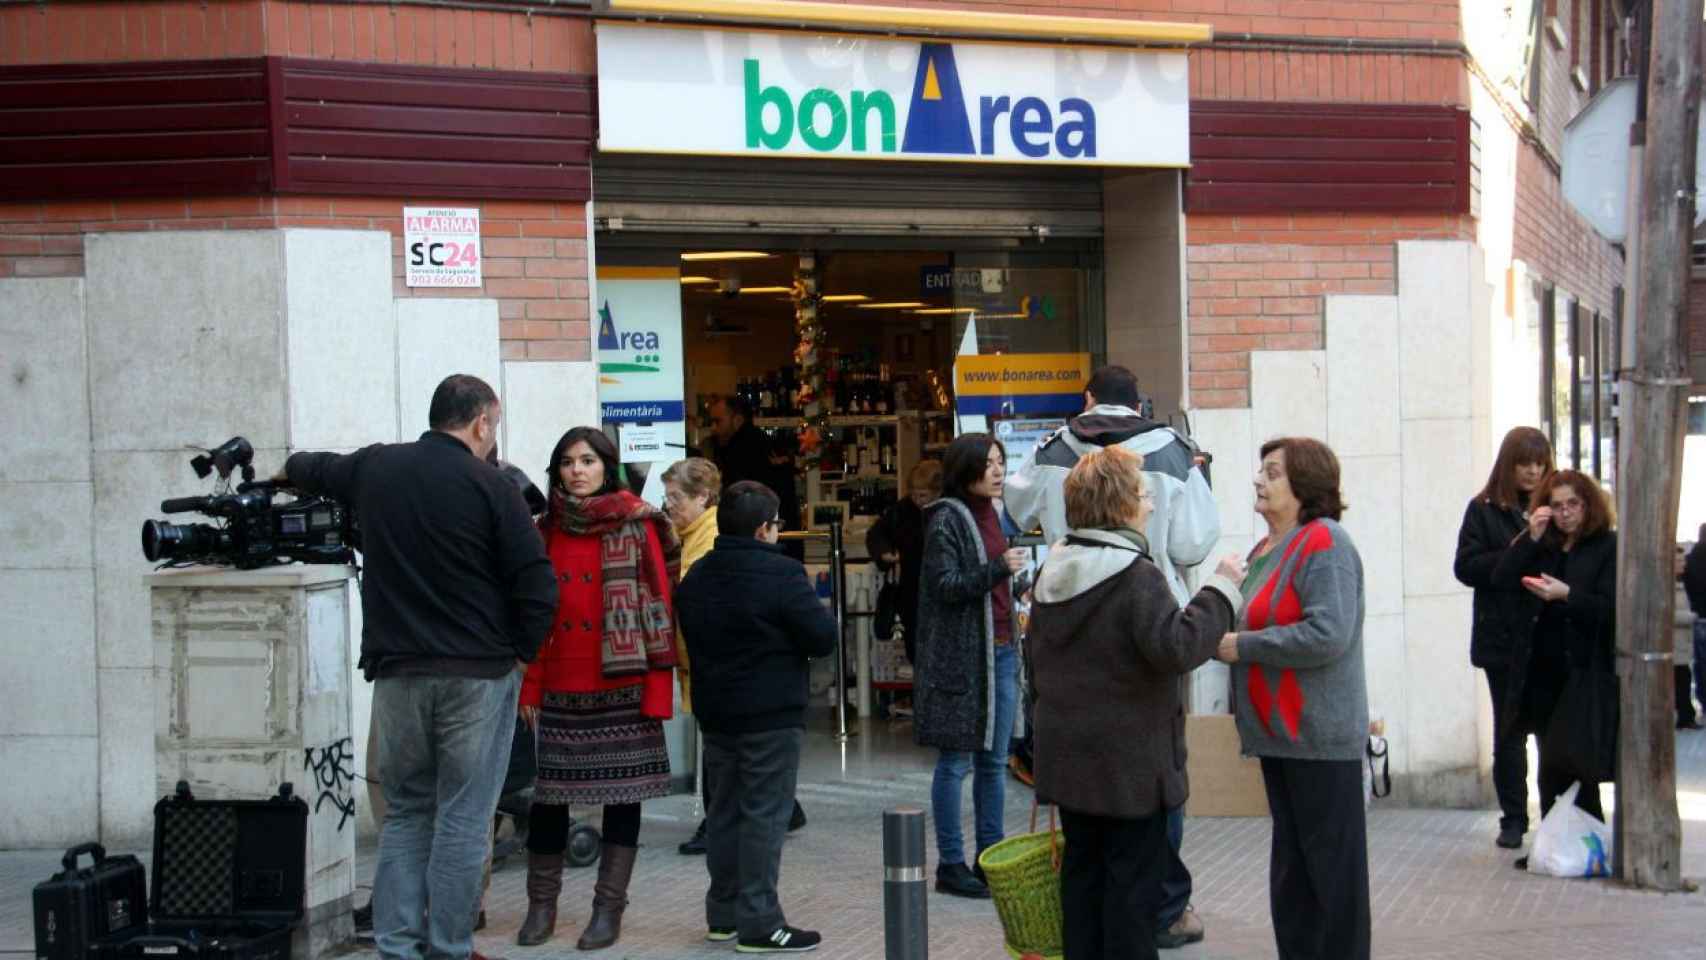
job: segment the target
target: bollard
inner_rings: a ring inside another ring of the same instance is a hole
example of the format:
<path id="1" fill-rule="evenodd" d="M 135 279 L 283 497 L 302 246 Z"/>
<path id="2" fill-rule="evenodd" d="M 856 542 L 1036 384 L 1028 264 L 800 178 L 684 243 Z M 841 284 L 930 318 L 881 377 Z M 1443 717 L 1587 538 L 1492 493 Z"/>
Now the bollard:
<path id="1" fill-rule="evenodd" d="M 927 889 L 925 871 L 925 811 L 919 807 L 905 806 L 885 811 L 883 815 L 884 884 L 883 891 L 886 960 L 928 960 L 927 920 Z"/>

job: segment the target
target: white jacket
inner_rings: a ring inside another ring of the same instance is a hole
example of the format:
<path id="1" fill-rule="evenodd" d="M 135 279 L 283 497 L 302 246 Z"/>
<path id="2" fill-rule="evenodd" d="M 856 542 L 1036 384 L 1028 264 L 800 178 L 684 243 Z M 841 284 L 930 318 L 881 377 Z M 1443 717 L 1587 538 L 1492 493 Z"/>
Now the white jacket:
<path id="1" fill-rule="evenodd" d="M 1059 542 L 1071 530 L 1066 520 L 1063 486 L 1067 474 L 1085 453 L 1116 445 L 1143 456 L 1146 488 L 1153 494 L 1153 509 L 1144 532 L 1154 552 L 1153 557 L 1181 606 L 1191 601 L 1188 585 L 1192 569 L 1205 561 L 1221 537 L 1218 511 L 1211 489 L 1195 459 L 1195 451 L 1172 428 L 1141 417 L 1129 407 L 1100 404 L 1074 418 L 1034 449 L 1015 473 L 1007 479 L 1003 500 L 1010 517 L 1025 531 L 1040 526 L 1050 545 Z"/>

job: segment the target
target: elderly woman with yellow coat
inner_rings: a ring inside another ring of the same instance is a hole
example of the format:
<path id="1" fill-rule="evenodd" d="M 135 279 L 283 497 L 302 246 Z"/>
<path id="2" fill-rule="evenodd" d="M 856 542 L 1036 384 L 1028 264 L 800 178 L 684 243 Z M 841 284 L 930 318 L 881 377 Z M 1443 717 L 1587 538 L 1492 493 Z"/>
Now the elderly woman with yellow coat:
<path id="1" fill-rule="evenodd" d="M 697 561 L 710 552 L 719 533 L 716 507 L 722 485 L 722 475 L 717 466 L 708 459 L 694 457 L 678 461 L 666 469 L 662 477 L 665 491 L 664 509 L 681 541 L 680 573 L 683 578 Z M 688 653 L 678 631 L 676 636 L 682 711 L 692 713 L 690 674 Z M 691 839 L 679 845 L 678 852 L 683 855 L 706 855 L 706 821 L 701 819 Z M 794 831 L 804 824 L 806 817 L 796 801 L 789 829 Z M 703 802 L 709 807 L 710 785 L 702 779 Z"/>

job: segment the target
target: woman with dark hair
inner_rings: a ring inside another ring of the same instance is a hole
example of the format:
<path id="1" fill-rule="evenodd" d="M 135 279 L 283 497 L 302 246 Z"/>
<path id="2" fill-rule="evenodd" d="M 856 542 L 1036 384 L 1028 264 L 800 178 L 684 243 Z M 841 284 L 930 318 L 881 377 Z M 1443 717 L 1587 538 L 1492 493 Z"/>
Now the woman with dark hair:
<path id="1" fill-rule="evenodd" d="M 671 602 L 680 545 L 668 518 L 624 487 L 614 444 L 597 428 L 577 427 L 567 432 L 554 447 L 547 476 L 550 506 L 540 528 L 560 585 L 559 622 L 525 675 L 520 698 L 521 714 L 537 732 L 538 771 L 529 834 L 528 913 L 516 940 L 521 946 L 545 943 L 554 931 L 571 805 L 603 805 L 603 842 L 591 918 L 576 945 L 586 951 L 617 942 L 637 846 L 642 801 L 669 793 L 669 765 L 662 723 L 672 713 L 672 671 L 677 659 Z"/>
<path id="2" fill-rule="evenodd" d="M 1003 839 L 1004 774 L 1017 703 L 1018 652 L 1015 643 L 1010 578 L 1024 567 L 1025 551 L 1009 549 L 998 518 L 1005 477 L 1005 449 L 987 433 L 972 433 L 954 439 L 943 456 L 943 495 L 926 509 L 926 532 L 920 584 L 914 692 L 916 743 L 940 749 L 932 786 L 932 811 L 939 856 L 935 889 L 954 896 L 988 898 L 987 884 L 967 865 L 961 831 L 961 794 L 964 778 L 975 768 L 973 791 L 978 853 Z"/>
<path id="3" fill-rule="evenodd" d="M 1576 470 L 1562 470 L 1549 475 L 1534 491 L 1526 528 L 1498 558 L 1491 580 L 1506 590 L 1523 590 L 1521 629 L 1514 637 L 1503 723 L 1534 731 L 1539 742 L 1538 786 L 1542 817 L 1576 777 L 1559 763 L 1560 744 L 1548 742 L 1547 729 L 1572 665 L 1608 669 L 1614 645 L 1616 576 L 1616 540 L 1613 511 L 1608 497 L 1593 478 Z M 1576 801 L 1578 807 L 1604 821 L 1597 782 L 1582 782 Z"/>
<path id="4" fill-rule="evenodd" d="M 1485 487 L 1469 501 L 1460 529 L 1454 569 L 1457 580 L 1474 590 L 1470 662 L 1485 672 L 1493 707 L 1493 778 L 1501 812 L 1497 846 L 1511 849 L 1520 848 L 1527 826 L 1527 730 L 1507 726 L 1504 720 L 1512 682 L 1511 655 L 1517 636 L 1527 630 L 1528 594 L 1519 587 L 1495 584 L 1492 573 L 1501 555 L 1526 526 L 1529 499 L 1554 466 L 1553 449 L 1544 434 L 1532 427 L 1515 427 L 1506 434 Z"/>
<path id="5" fill-rule="evenodd" d="M 1281 438 L 1264 443 L 1255 482 L 1256 510 L 1267 522 L 1270 532 L 1251 552 L 1241 592 L 1246 601 L 1234 629 L 1221 639 L 1218 657 L 1233 666 L 1232 687 L 1236 719 L 1244 753 L 1259 756 L 1273 823 L 1270 860 L 1270 904 L 1279 956 L 1288 960 L 1368 960 L 1371 947 L 1371 917 L 1362 764 L 1369 730 L 1363 643 L 1365 588 L 1360 555 L 1339 520 L 1344 512 L 1337 455 L 1321 441 L 1307 438 Z"/>

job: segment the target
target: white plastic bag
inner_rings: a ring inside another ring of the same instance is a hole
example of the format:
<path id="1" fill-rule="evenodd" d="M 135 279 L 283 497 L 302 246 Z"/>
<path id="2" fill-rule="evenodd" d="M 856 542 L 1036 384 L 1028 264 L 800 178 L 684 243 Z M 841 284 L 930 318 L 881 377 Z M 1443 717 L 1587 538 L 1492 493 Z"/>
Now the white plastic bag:
<path id="1" fill-rule="evenodd" d="M 1578 782 L 1572 785 L 1559 797 L 1542 821 L 1528 859 L 1528 871 L 1552 876 L 1573 878 L 1610 876 L 1612 835 L 1605 823 L 1578 808 L 1574 803 L 1581 786 Z"/>

